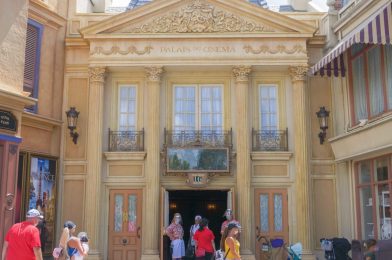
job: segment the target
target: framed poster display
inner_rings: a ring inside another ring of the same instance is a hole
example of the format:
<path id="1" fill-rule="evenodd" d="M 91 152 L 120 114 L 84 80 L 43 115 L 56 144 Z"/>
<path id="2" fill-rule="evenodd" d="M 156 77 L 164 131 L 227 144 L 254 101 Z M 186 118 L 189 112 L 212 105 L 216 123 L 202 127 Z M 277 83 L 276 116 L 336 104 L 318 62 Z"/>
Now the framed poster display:
<path id="1" fill-rule="evenodd" d="M 40 211 L 44 218 L 42 222 L 37 226 L 40 231 L 40 236 L 42 251 L 44 255 L 52 254 L 55 238 L 54 236 L 55 232 L 56 208 L 56 203 L 57 199 L 56 195 L 57 183 L 57 159 L 53 158 L 36 155 L 29 155 L 29 162 L 28 171 L 25 189 L 26 191 L 26 201 L 25 205 L 26 212 L 30 209 L 34 208 Z"/>

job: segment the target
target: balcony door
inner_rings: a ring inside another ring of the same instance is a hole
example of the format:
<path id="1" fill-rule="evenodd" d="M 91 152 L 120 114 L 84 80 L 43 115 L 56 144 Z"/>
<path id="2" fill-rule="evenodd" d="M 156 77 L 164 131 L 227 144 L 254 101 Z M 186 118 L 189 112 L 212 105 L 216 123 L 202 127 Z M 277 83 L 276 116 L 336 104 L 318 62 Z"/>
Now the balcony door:
<path id="1" fill-rule="evenodd" d="M 109 246 L 108 260 L 136 260 L 141 258 L 141 246 L 142 202 L 142 190 L 110 190 L 109 233 Z"/>
<path id="2" fill-rule="evenodd" d="M 255 222 L 258 236 L 264 236 L 270 239 L 274 239 L 279 238 L 284 239 L 285 243 L 288 243 L 289 234 L 288 221 L 288 214 L 287 189 L 257 189 L 255 192 Z M 256 240 L 256 259 L 260 259 L 260 249 L 262 245 L 263 240 Z"/>

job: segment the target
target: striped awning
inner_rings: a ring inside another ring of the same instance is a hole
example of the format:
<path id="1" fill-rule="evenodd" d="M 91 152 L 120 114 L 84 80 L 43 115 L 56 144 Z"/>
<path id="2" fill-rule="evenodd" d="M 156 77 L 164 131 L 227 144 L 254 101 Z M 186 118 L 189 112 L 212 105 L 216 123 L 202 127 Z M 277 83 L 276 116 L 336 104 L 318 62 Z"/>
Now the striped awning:
<path id="1" fill-rule="evenodd" d="M 344 38 L 337 46 L 326 55 L 310 69 L 310 73 L 314 75 L 318 73 L 322 76 L 326 74 L 329 76 L 333 75 L 337 77 L 340 76 L 344 77 L 346 73 L 343 54 L 348 48 L 357 43 L 364 44 L 391 44 L 392 28 L 392 5 L 391 0 L 387 5 L 382 8 L 376 14 L 372 16 Z"/>

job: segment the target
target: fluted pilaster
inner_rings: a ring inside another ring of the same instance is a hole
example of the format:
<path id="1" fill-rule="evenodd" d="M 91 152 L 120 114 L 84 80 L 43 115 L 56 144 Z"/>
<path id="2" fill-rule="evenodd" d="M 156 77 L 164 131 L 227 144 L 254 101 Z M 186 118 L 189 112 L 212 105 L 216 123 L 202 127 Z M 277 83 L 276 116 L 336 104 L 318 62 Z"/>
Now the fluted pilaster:
<path id="1" fill-rule="evenodd" d="M 100 198 L 99 198 L 101 182 L 102 145 L 103 123 L 103 99 L 105 76 L 106 69 L 103 67 L 89 67 L 89 91 L 88 106 L 89 110 L 88 119 L 88 141 L 87 159 L 88 161 L 86 183 L 85 224 L 86 230 L 91 239 L 91 243 L 90 247 L 93 254 L 99 254 L 97 250 L 99 243 L 99 220 Z"/>
<path id="2" fill-rule="evenodd" d="M 304 252 L 310 253 L 311 245 L 310 205 L 309 200 L 309 177 L 310 173 L 309 166 L 309 140 L 310 136 L 308 126 L 307 118 L 309 114 L 306 99 L 306 75 L 308 70 L 308 66 L 294 66 L 289 68 L 289 72 L 292 80 L 293 91 L 294 121 L 294 143 L 295 147 L 294 151 L 295 165 L 295 190 L 296 198 L 297 236 L 296 241 L 303 243 Z"/>
<path id="3" fill-rule="evenodd" d="M 251 66 L 236 66 L 232 68 L 235 80 L 236 114 L 236 127 L 235 131 L 236 143 L 236 149 L 237 155 L 236 159 L 237 171 L 237 183 L 238 209 L 237 215 L 244 231 L 241 235 L 241 250 L 244 255 L 251 254 L 251 215 L 248 213 L 251 212 L 250 191 L 250 145 L 249 110 L 249 76 L 251 72 Z"/>
<path id="4" fill-rule="evenodd" d="M 143 226 L 145 227 L 144 234 L 144 244 L 145 246 L 144 255 L 158 255 L 159 230 L 160 230 L 157 216 L 159 216 L 159 201 L 160 153 L 160 102 L 160 95 L 161 77 L 163 72 L 163 68 L 158 66 L 153 67 L 147 67 L 145 68 L 147 79 L 147 90 L 149 103 L 147 111 L 146 143 L 147 156 L 146 169 L 146 204 L 148 209 L 148 213 L 145 218 L 146 222 Z"/>

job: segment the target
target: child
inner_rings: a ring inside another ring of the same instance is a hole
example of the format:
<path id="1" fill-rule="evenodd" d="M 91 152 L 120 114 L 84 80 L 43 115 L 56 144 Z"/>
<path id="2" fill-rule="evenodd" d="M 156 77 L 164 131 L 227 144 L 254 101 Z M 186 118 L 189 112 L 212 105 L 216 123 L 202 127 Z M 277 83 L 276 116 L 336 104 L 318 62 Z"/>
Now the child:
<path id="1" fill-rule="evenodd" d="M 374 239 L 370 239 L 366 241 L 364 245 L 366 250 L 365 255 L 365 260 L 376 260 L 376 258 L 375 254 L 377 241 Z"/>
<path id="2" fill-rule="evenodd" d="M 87 233 L 83 232 L 81 232 L 78 234 L 78 238 L 79 238 L 85 253 L 87 254 L 89 250 L 88 241 Z M 78 252 L 75 254 L 74 259 L 75 260 L 83 260 L 83 256 Z"/>

